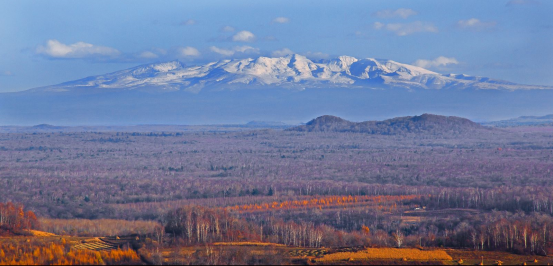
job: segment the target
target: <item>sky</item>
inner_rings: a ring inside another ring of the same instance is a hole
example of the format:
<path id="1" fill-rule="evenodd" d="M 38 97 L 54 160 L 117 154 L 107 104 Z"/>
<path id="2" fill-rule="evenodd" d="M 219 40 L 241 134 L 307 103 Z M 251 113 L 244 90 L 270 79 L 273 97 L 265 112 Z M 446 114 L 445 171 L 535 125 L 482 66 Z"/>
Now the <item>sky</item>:
<path id="1" fill-rule="evenodd" d="M 324 1 L 320 0 L 292 1 L 226 1 L 95 1 L 56 0 L 44 1 L 7 0 L 0 2 L 0 92 L 14 92 L 111 72 L 147 63 L 178 60 L 188 65 L 201 64 L 222 59 L 267 56 L 282 56 L 292 53 L 304 55 L 314 60 L 321 60 L 343 55 L 365 58 L 387 59 L 419 66 L 441 73 L 451 73 L 483 76 L 525 84 L 553 86 L 553 1 L 531 0 L 389 1 Z"/>

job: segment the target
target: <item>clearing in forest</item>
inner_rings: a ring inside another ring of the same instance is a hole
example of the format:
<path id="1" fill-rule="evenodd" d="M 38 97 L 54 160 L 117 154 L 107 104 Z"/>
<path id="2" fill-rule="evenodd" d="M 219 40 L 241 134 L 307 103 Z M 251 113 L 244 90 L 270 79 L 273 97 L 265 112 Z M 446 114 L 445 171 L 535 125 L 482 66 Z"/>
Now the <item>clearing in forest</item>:
<path id="1" fill-rule="evenodd" d="M 326 255 L 322 258 L 316 260 L 322 262 L 342 261 L 346 260 L 350 261 L 355 260 L 365 260 L 369 259 L 384 260 L 396 259 L 401 260 L 434 261 L 441 261 L 446 260 L 451 261 L 452 257 L 442 250 L 423 250 L 408 248 L 403 249 L 393 248 L 368 248 L 368 249 L 355 252 L 339 252 Z"/>
<path id="2" fill-rule="evenodd" d="M 28 230 L 30 234 L 31 234 L 36 237 L 51 237 L 56 236 L 55 234 L 47 232 L 35 230 Z"/>

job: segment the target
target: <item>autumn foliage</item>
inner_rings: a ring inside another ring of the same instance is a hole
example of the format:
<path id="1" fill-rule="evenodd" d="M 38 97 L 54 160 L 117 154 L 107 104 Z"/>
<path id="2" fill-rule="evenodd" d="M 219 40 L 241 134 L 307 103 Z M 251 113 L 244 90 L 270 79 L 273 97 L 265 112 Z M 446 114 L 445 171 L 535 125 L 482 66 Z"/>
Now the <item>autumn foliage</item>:
<path id="1" fill-rule="evenodd" d="M 23 230 L 35 229 L 39 229 L 39 223 L 35 214 L 31 211 L 25 212 L 22 204 L 15 204 L 11 202 L 6 203 L 0 203 L 0 233 L 5 232 L 17 233 Z"/>
<path id="2" fill-rule="evenodd" d="M 12 243 L 0 245 L 0 265 L 94 265 L 117 264 L 128 264 L 140 262 L 140 258 L 133 249 L 103 251 L 99 252 L 86 250 L 78 250 L 72 249 L 67 245 L 62 242 L 56 243 L 41 244 L 25 242 L 23 243 Z"/>
<path id="3" fill-rule="evenodd" d="M 319 208 L 319 209 L 331 207 L 363 205 L 383 205 L 392 202 L 389 206 L 390 211 L 398 207 L 397 206 L 396 201 L 411 200 L 420 198 L 420 195 L 381 196 L 335 196 L 318 197 L 314 197 L 310 199 L 278 202 L 259 204 L 237 205 L 229 208 L 230 210 L 244 212 L 268 211 L 296 209 L 303 208 Z"/>
<path id="4" fill-rule="evenodd" d="M 416 249 L 407 249 L 385 248 L 370 248 L 357 252 L 339 252 L 326 255 L 317 261 L 326 262 L 349 260 L 366 260 L 370 259 L 375 260 L 389 260 L 393 259 L 406 260 L 434 261 L 439 260 L 452 260 L 452 257 L 442 250 L 431 250 L 427 251 Z"/>

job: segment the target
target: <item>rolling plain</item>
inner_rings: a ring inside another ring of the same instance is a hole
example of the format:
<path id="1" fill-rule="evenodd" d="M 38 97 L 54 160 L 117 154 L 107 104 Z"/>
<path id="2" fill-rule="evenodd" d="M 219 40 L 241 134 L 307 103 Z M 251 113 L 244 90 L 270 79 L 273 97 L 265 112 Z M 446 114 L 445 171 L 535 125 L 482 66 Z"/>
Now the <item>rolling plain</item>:
<path id="1" fill-rule="evenodd" d="M 354 123 L 325 115 L 299 127 L 233 127 L 207 126 L 189 130 L 174 130 L 169 126 L 160 130 L 114 131 L 100 129 L 76 131 L 44 127 L 39 130 L 13 130 L 0 134 L 0 225 L 0 264 L 367 264 L 512 264 L 543 265 L 553 262 L 553 194 L 553 131 L 547 126 L 507 127 L 485 127 L 462 118 L 424 115 L 376 122 Z"/>

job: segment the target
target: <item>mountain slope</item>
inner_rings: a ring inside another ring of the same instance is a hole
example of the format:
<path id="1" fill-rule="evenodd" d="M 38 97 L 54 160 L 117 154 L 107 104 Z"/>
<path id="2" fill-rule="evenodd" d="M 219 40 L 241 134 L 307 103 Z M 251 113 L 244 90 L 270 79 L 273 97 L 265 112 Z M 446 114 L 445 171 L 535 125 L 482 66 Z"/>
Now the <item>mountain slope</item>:
<path id="1" fill-rule="evenodd" d="M 360 133 L 384 135 L 414 134 L 426 134 L 439 135 L 450 134 L 454 135 L 478 132 L 489 132 L 493 130 L 473 122 L 467 119 L 453 116 L 444 116 L 429 114 L 424 114 L 419 116 L 415 116 L 399 117 L 382 121 L 351 122 L 338 117 L 326 115 L 312 120 L 304 125 L 298 126 L 286 130 L 290 131 L 323 132 L 343 132 Z"/>
<path id="2" fill-rule="evenodd" d="M 129 69 L 36 89 L 40 91 L 64 91 L 82 88 L 149 90 L 175 91 L 180 90 L 197 93 L 205 89 L 219 90 L 223 89 L 264 88 L 271 88 L 275 87 L 293 89 L 344 87 L 351 88 L 383 88 L 396 87 L 410 89 L 501 89 L 507 90 L 526 89 L 551 89 L 553 87 L 525 85 L 521 85 L 505 81 L 486 78 L 452 74 L 444 75 L 418 67 L 389 60 L 379 60 L 371 58 L 359 59 L 348 56 L 342 56 L 327 61 L 315 62 L 303 56 L 295 54 L 284 57 L 269 58 L 265 57 L 219 61 L 197 66 L 186 66 L 177 61 L 145 65 Z"/>

